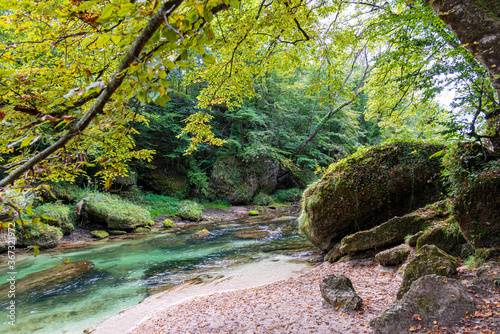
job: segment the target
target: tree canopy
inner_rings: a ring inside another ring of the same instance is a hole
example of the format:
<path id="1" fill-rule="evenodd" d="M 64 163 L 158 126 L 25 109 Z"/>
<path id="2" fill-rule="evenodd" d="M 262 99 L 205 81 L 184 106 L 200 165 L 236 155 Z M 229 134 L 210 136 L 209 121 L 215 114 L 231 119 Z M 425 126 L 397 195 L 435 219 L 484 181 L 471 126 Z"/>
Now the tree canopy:
<path id="1" fill-rule="evenodd" d="M 267 108 L 273 113 L 290 113 L 293 107 L 312 99 L 320 112 L 315 114 L 315 123 L 290 151 L 301 152 L 332 118 L 343 117 L 360 118 L 353 114 L 353 107 L 363 105 L 362 119 L 375 120 L 384 128 L 396 133 L 430 137 L 445 129 L 462 129 L 462 133 L 489 140 L 494 150 L 499 148 L 500 50 L 500 9 L 496 0 L 411 1 L 393 0 L 350 1 L 342 0 L 261 0 L 155 1 L 143 0 L 14 0 L 0 2 L 1 61 L 0 66 L 0 154 L 6 175 L 0 182 L 0 187 L 30 187 L 42 181 L 74 180 L 86 165 L 100 165 L 99 173 L 108 188 L 114 177 L 127 173 L 127 165 L 131 159 L 151 160 L 154 153 L 151 149 L 137 149 L 133 137 L 138 125 L 150 122 L 139 107 L 152 104 L 164 107 L 182 87 L 197 85 L 197 110 L 186 116 L 186 125 L 180 132 L 189 139 L 188 153 L 201 144 L 224 145 L 224 140 L 214 134 L 210 124 L 216 112 L 222 110 L 239 122 L 265 122 L 270 139 L 276 129 L 252 108 L 248 101 L 255 100 L 265 103 L 270 73 L 292 78 L 287 89 L 290 95 L 301 94 L 303 98 L 282 97 Z M 453 110 L 441 107 L 436 98 L 445 88 L 457 92 Z M 345 130 L 355 132 L 357 124 Z M 253 136 L 256 141 L 267 137 Z"/>

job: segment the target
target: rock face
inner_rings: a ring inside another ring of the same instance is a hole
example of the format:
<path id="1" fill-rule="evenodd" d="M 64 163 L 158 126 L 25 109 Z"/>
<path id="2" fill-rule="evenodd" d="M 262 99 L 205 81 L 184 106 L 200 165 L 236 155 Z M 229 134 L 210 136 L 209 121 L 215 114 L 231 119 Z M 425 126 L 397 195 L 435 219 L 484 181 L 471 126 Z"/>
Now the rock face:
<path id="1" fill-rule="evenodd" d="M 69 282 L 79 277 L 93 269 L 94 265 L 91 261 L 78 261 L 77 262 L 63 263 L 43 271 L 30 274 L 22 278 L 16 280 L 16 294 L 24 294 L 33 291 L 39 293 L 51 289 L 56 285 L 63 283 Z M 10 288 L 8 283 L 0 286 L 0 296 L 7 296 L 6 291 Z"/>
<path id="2" fill-rule="evenodd" d="M 325 277 L 320 284 L 320 290 L 324 300 L 335 308 L 335 309 L 352 310 L 360 309 L 362 305 L 362 299 L 357 295 L 349 278 L 343 275 L 332 274 Z"/>
<path id="3" fill-rule="evenodd" d="M 330 166 L 328 170 L 320 180 L 310 185 L 303 194 L 302 212 L 299 221 L 301 230 L 306 234 L 311 242 L 322 250 L 329 250 L 334 244 L 347 235 L 363 229 L 368 229 L 396 216 L 404 215 L 426 204 L 436 201 L 440 195 L 441 184 L 439 176 L 440 170 L 440 159 L 430 157 L 442 148 L 441 146 L 415 143 L 393 143 L 359 151 L 350 157 Z"/>
<path id="4" fill-rule="evenodd" d="M 246 204 L 251 203 L 255 195 L 260 191 L 264 193 L 270 193 L 276 188 L 279 167 L 277 163 L 255 161 L 253 162 L 245 162 L 232 155 L 220 157 L 214 164 L 210 180 L 212 190 L 216 197 L 226 199 L 235 204 Z"/>
<path id="5" fill-rule="evenodd" d="M 48 225 L 43 228 L 39 225 L 34 226 L 28 226 L 26 230 L 20 230 L 16 231 L 17 245 L 21 247 L 34 246 L 38 246 L 43 249 L 52 248 L 57 246 L 62 238 L 63 234 L 60 228 Z M 27 232 L 30 237 L 27 237 Z"/>
<path id="6" fill-rule="evenodd" d="M 454 216 L 466 240 L 476 248 L 486 248 L 500 246 L 500 195 L 500 172 L 498 166 L 498 155 L 488 153 L 488 150 L 477 143 L 462 142 L 450 152 L 446 160 L 447 168 L 450 172 L 451 182 L 456 199 L 453 210 Z"/>
<path id="7" fill-rule="evenodd" d="M 473 296 L 464 286 L 454 279 L 436 275 L 427 275 L 414 282 L 409 290 L 401 300 L 397 301 L 383 311 L 381 315 L 371 320 L 370 325 L 373 329 L 375 334 L 409 333 L 410 328 L 421 326 L 429 330 L 433 330 L 435 323 L 440 327 L 451 326 L 465 316 L 466 312 L 473 313 L 475 309 L 475 302 Z"/>
<path id="8" fill-rule="evenodd" d="M 420 248 L 410 262 L 409 262 L 404 271 L 402 284 L 398 292 L 397 298 L 401 299 L 410 288 L 413 282 L 414 282 L 421 277 L 428 275 L 434 274 L 449 277 L 454 277 L 457 273 L 458 262 L 455 258 L 447 254 L 434 245 L 425 245 Z"/>
<path id="9" fill-rule="evenodd" d="M 375 258 L 378 263 L 385 266 L 394 266 L 404 262 L 407 258 L 411 252 L 411 248 L 406 244 L 402 244 L 402 245 L 386 250 L 376 254 Z"/>
<path id="10" fill-rule="evenodd" d="M 325 255 L 324 260 L 325 261 L 329 261 L 327 262 L 333 263 L 339 260 L 342 256 L 341 252 L 340 251 L 341 244 L 339 243 L 338 243 Z"/>
<path id="11" fill-rule="evenodd" d="M 434 245 L 449 254 L 456 256 L 461 256 L 462 252 L 462 246 L 467 243 L 462 234 L 458 229 L 453 227 L 452 224 L 444 224 L 446 225 L 441 225 L 431 228 L 418 238 L 416 245 L 417 250 L 426 245 Z"/>

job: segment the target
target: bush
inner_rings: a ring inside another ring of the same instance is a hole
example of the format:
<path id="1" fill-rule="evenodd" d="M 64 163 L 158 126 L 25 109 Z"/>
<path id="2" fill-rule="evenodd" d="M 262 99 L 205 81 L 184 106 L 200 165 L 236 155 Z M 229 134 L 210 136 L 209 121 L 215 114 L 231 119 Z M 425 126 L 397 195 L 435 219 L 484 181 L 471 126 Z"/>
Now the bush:
<path id="1" fill-rule="evenodd" d="M 292 189 L 283 190 L 279 190 L 272 196 L 275 202 L 282 202 L 280 203 L 287 202 L 295 202 L 300 200 L 302 195 L 302 190 L 298 188 L 290 188 Z"/>
<path id="2" fill-rule="evenodd" d="M 181 217 L 180 218 L 192 221 L 196 221 L 200 219 L 202 216 L 202 209 L 198 204 L 198 203 L 190 201 L 184 201 L 180 207 L 178 213 L 177 211 L 177 216 Z"/>
<path id="3" fill-rule="evenodd" d="M 74 229 L 74 225 L 76 222 L 77 217 L 76 208 L 67 206 L 57 202 L 54 203 L 49 203 L 39 206 L 33 210 L 33 217 L 40 217 L 43 223 L 49 225 L 59 227 L 65 236 L 70 234 Z"/>
<path id="4" fill-rule="evenodd" d="M 106 225 L 108 229 L 129 231 L 141 226 L 144 226 L 155 223 L 151 220 L 151 215 L 149 211 L 140 206 L 124 200 L 115 195 L 90 191 L 83 191 L 82 194 L 88 200 L 84 203 L 82 213 L 85 219 L 91 222 Z"/>
<path id="5" fill-rule="evenodd" d="M 253 202 L 257 205 L 264 206 L 269 205 L 273 203 L 273 197 L 270 196 L 270 195 L 260 192 L 254 197 Z"/>

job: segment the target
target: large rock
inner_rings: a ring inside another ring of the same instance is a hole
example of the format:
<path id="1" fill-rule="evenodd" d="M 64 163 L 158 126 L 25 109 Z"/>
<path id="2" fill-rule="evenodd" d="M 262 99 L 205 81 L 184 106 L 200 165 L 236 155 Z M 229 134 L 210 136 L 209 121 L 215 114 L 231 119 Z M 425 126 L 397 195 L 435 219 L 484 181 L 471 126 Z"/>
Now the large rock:
<path id="1" fill-rule="evenodd" d="M 456 257 L 462 256 L 462 246 L 467 243 L 462 234 L 458 228 L 455 224 L 441 224 L 433 227 L 429 229 L 422 235 L 418 238 L 416 246 L 417 250 L 426 245 L 434 245 L 447 253 L 452 255 Z"/>
<path id="2" fill-rule="evenodd" d="M 411 248 L 406 244 L 403 244 L 381 252 L 376 254 L 375 258 L 378 263 L 384 266 L 394 266 L 404 262 L 408 257 L 411 252 Z"/>
<path id="3" fill-rule="evenodd" d="M 349 310 L 356 310 L 362 308 L 362 299 L 357 295 L 349 278 L 343 275 L 332 274 L 325 277 L 320 284 L 320 288 L 321 294 L 324 300 L 336 309 Z"/>
<path id="4" fill-rule="evenodd" d="M 375 334 L 383 334 L 406 333 L 416 330 L 420 326 L 429 330 L 433 330 L 436 324 L 440 327 L 450 327 L 455 325 L 459 320 L 465 316 L 467 312 L 473 313 L 475 309 L 475 301 L 472 294 L 468 292 L 467 288 L 454 279 L 436 275 L 427 275 L 420 278 L 412 284 L 410 289 L 401 300 L 397 301 L 383 311 L 381 315 L 371 320 L 370 325 L 373 329 Z"/>
<path id="5" fill-rule="evenodd" d="M 466 240 L 476 248 L 486 248 L 500 246 L 500 195 L 500 172 L 498 168 L 498 155 L 490 152 L 477 143 L 463 142 L 458 145 L 447 155 L 446 166 L 449 174 L 455 201 L 453 211 L 454 216 Z"/>
<path id="6" fill-rule="evenodd" d="M 407 265 L 404 271 L 402 283 L 397 295 L 400 300 L 409 289 L 413 282 L 414 282 L 421 277 L 428 275 L 434 274 L 449 277 L 455 277 L 457 273 L 458 261 L 453 257 L 447 254 L 434 245 L 425 245 L 420 248 L 415 255 Z"/>
<path id="7" fill-rule="evenodd" d="M 210 180 L 211 187 L 213 192 L 217 198 L 226 199 L 232 203 L 237 204 L 246 204 L 251 203 L 253 198 L 258 192 L 269 193 L 273 191 L 277 184 L 277 179 L 279 168 L 278 164 L 269 162 L 259 161 L 245 162 L 238 158 L 232 155 L 228 155 L 219 158 L 214 164 Z"/>
<path id="8" fill-rule="evenodd" d="M 323 250 L 327 250 L 346 235 L 375 226 L 395 216 L 401 216 L 438 199 L 442 189 L 439 175 L 441 170 L 440 158 L 430 157 L 443 148 L 442 146 L 416 143 L 392 143 L 359 151 L 350 157 L 330 166 L 328 170 L 320 180 L 310 185 L 303 194 L 302 212 L 299 220 L 301 229 L 313 244 Z"/>
<path id="9" fill-rule="evenodd" d="M 492 261 L 484 263 L 477 271 L 476 274 L 477 276 L 474 281 L 480 284 L 489 288 L 496 288 L 500 287 L 500 262 Z"/>
<path id="10" fill-rule="evenodd" d="M 74 206 L 70 207 L 57 202 L 55 203 L 47 203 L 37 207 L 33 211 L 33 217 L 39 217 L 43 223 L 53 226 L 59 227 L 65 236 L 69 235 L 74 229 L 74 225 L 76 222 L 77 216 L 76 207 Z"/>
<path id="11" fill-rule="evenodd" d="M 76 262 L 63 263 L 45 270 L 27 275 L 24 278 L 16 279 L 15 286 L 15 292 L 19 295 L 25 294 L 28 292 L 33 292 L 40 293 L 44 291 L 52 289 L 56 285 L 69 282 L 79 277 L 93 269 L 94 265 L 91 261 L 78 261 Z M 10 283 L 0 285 L 0 296 L 7 296 L 6 290 L 7 292 L 10 287 Z"/>
<path id="12" fill-rule="evenodd" d="M 33 226 L 29 225 L 22 229 L 18 228 L 16 231 L 17 242 L 17 246 L 22 247 L 37 246 L 43 249 L 53 248 L 57 246 L 62 238 L 63 234 L 60 228 L 55 226 L 45 225 L 43 228 L 39 225 Z"/>

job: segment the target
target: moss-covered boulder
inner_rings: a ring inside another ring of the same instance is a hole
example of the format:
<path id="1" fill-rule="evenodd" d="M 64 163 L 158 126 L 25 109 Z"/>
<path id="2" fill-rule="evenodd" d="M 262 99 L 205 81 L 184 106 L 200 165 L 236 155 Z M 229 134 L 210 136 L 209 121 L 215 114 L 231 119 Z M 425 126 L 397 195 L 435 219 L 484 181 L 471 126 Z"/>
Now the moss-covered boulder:
<path id="1" fill-rule="evenodd" d="M 475 283 L 494 289 L 500 287 L 500 262 L 494 261 L 490 261 L 485 263 L 477 269 L 476 276 L 477 276 L 474 280 Z"/>
<path id="2" fill-rule="evenodd" d="M 37 246 L 43 249 L 53 248 L 57 246 L 62 238 L 63 234 L 60 228 L 55 226 L 45 225 L 43 228 L 41 225 L 31 226 L 33 225 L 28 225 L 23 228 L 16 229 L 17 245 L 21 247 Z"/>
<path id="3" fill-rule="evenodd" d="M 175 222 L 170 219 L 167 219 L 163 220 L 162 224 L 164 228 L 171 228 L 176 226 Z"/>
<path id="4" fill-rule="evenodd" d="M 42 191 L 41 196 L 45 202 L 49 202 L 60 201 L 67 204 L 76 203 L 81 196 L 82 191 L 79 187 L 74 184 L 69 183 L 65 182 L 58 183 L 53 183 L 49 184 L 50 189 L 46 189 Z"/>
<path id="5" fill-rule="evenodd" d="M 354 253 L 370 249 L 381 249 L 397 244 L 402 243 L 407 235 L 415 233 L 424 229 L 432 224 L 432 221 L 417 214 L 410 214 L 402 217 L 395 217 L 384 223 L 369 230 L 355 233 L 349 236 L 344 237 L 341 242 L 340 252 L 344 254 Z"/>
<path id="6" fill-rule="evenodd" d="M 195 202 L 191 201 L 183 201 L 179 208 L 179 209 L 176 215 L 181 218 L 185 220 L 193 221 L 197 221 L 201 219 L 202 217 L 203 212 L 202 211 L 202 207 Z"/>
<path id="7" fill-rule="evenodd" d="M 210 232 L 206 229 L 202 229 L 204 230 L 197 231 L 191 238 L 197 239 L 198 238 L 202 238 L 206 237 L 210 235 Z"/>
<path id="8" fill-rule="evenodd" d="M 406 243 L 411 247 L 416 247 L 418 238 L 424 234 L 424 231 L 421 231 L 414 234 L 409 234 L 405 239 Z"/>
<path id="9" fill-rule="evenodd" d="M 61 228 L 61 230 L 65 236 L 70 234 L 75 229 L 74 224 L 76 223 L 77 215 L 76 208 L 70 206 L 64 205 L 58 202 L 53 203 L 47 203 L 37 207 L 33 211 L 33 217 L 39 217 L 43 223 Z"/>
<path id="10" fill-rule="evenodd" d="M 453 194 L 455 198 L 453 214 L 466 240 L 476 248 L 486 248 L 500 246 L 500 195 L 500 160 L 498 154 L 492 153 L 477 143 L 464 142 L 458 145 L 446 155 L 446 170 L 450 178 Z"/>
<path id="11" fill-rule="evenodd" d="M 377 253 L 375 257 L 376 261 L 380 264 L 384 266 L 394 266 L 404 262 L 407 259 L 411 252 L 411 248 L 406 244 L 403 244 L 396 247 Z"/>
<path id="12" fill-rule="evenodd" d="M 451 222 L 452 223 L 445 223 L 434 226 L 429 229 L 418 238 L 416 246 L 417 250 L 426 245 L 434 245 L 447 253 L 452 255 L 456 257 L 462 256 L 462 246 L 467 243 L 462 234 L 455 223 Z"/>
<path id="13" fill-rule="evenodd" d="M 474 313 L 476 301 L 467 288 L 454 279 L 436 275 L 427 275 L 420 278 L 412 284 L 409 290 L 402 299 L 395 302 L 386 309 L 377 317 L 370 321 L 370 325 L 373 329 L 375 334 L 384 334 L 407 333 L 417 330 L 417 328 L 426 328 L 428 333 L 434 329 L 436 324 L 440 327 L 454 327 L 467 313 L 471 314 Z"/>
<path id="14" fill-rule="evenodd" d="M 402 284 L 396 297 L 400 300 L 409 289 L 412 283 L 416 281 L 417 279 L 426 275 L 436 274 L 437 275 L 449 277 L 455 277 L 457 273 L 458 261 L 453 257 L 447 254 L 434 245 L 423 245 L 417 252 L 407 265 L 404 271 Z"/>
<path id="15" fill-rule="evenodd" d="M 401 216 L 438 199 L 443 189 L 440 180 L 441 163 L 439 158 L 431 156 L 443 148 L 442 146 L 416 143 L 401 142 L 383 145 L 361 150 L 349 157 L 331 165 L 321 179 L 311 185 L 303 192 L 302 211 L 299 221 L 301 229 L 313 244 L 323 250 L 327 250 L 346 235 L 378 225 L 395 216 Z"/>
<path id="16" fill-rule="evenodd" d="M 107 238 L 109 235 L 109 233 L 105 231 L 101 230 L 93 230 L 95 231 L 91 231 L 91 235 L 95 237 L 95 238 L 102 239 Z"/>
<path id="17" fill-rule="evenodd" d="M 101 225 L 111 230 L 131 231 L 138 227 L 142 227 L 154 224 L 150 212 L 144 208 L 140 206 L 124 200 L 117 196 L 111 194 L 86 191 L 81 194 L 88 200 L 83 204 L 82 215 L 84 221 Z"/>
<path id="18" fill-rule="evenodd" d="M 226 199 L 234 204 L 250 204 L 255 195 L 260 191 L 267 194 L 271 193 L 276 188 L 279 169 L 279 165 L 275 163 L 263 161 L 244 161 L 233 155 L 227 155 L 219 158 L 214 164 L 210 179 L 210 183 L 213 194 L 220 199 Z"/>
<path id="19" fill-rule="evenodd" d="M 250 216 L 257 216 L 259 215 L 259 211 L 255 210 L 250 210 L 249 213 Z"/>
<path id="20" fill-rule="evenodd" d="M 56 285 L 69 282 L 83 275 L 93 269 L 94 265 L 91 261 L 78 261 L 77 262 L 61 263 L 55 266 L 45 270 L 27 275 L 21 278 L 16 280 L 15 284 L 16 294 L 22 295 L 28 293 L 41 293 L 45 291 L 53 289 Z M 9 288 L 9 283 L 0 286 L 0 296 L 7 296 L 6 292 Z"/>

